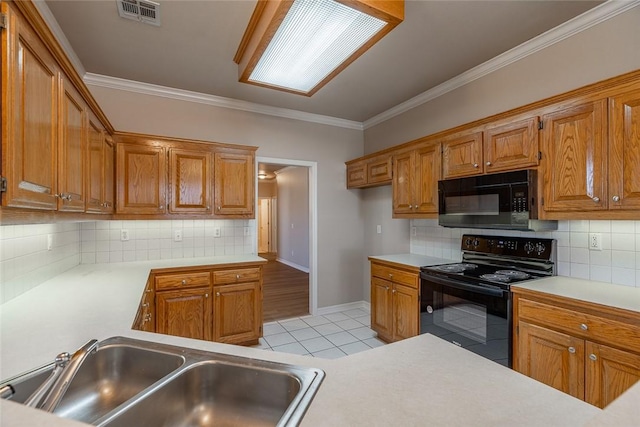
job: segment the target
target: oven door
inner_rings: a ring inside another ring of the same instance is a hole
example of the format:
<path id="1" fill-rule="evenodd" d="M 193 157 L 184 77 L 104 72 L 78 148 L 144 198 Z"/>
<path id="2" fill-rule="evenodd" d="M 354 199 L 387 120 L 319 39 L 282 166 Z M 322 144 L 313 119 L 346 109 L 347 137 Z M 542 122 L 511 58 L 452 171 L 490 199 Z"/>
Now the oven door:
<path id="1" fill-rule="evenodd" d="M 512 367 L 511 334 L 511 292 L 497 287 L 470 284 L 453 279 L 421 273 L 421 298 L 420 333 L 430 333 L 496 362 L 508 367 Z"/>

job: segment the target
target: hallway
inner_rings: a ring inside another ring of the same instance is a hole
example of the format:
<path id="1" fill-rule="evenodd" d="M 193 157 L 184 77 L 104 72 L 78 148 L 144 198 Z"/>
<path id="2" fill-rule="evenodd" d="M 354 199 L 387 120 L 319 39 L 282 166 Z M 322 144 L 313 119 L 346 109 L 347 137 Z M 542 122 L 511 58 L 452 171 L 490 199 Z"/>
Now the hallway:
<path id="1" fill-rule="evenodd" d="M 305 316 L 309 314 L 309 274 L 288 266 L 271 259 L 263 266 L 263 319 L 265 323 L 280 320 L 296 317 Z"/>

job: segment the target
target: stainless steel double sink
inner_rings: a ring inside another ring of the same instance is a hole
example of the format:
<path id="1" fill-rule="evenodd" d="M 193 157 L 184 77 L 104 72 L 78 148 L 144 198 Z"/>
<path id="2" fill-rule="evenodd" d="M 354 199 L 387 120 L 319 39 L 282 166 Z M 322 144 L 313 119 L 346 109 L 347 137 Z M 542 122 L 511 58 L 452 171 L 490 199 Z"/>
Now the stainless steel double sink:
<path id="1" fill-rule="evenodd" d="M 78 371 L 54 413 L 60 416 L 103 427 L 132 426 L 182 426 L 291 426 L 298 425 L 317 391 L 325 375 L 322 370 L 196 350 L 114 336 L 100 343 L 97 351 L 88 357 Z M 2 382 L 0 386 L 10 384 L 15 391 L 12 401 L 23 403 L 49 375 L 53 368 L 52 364 Z"/>

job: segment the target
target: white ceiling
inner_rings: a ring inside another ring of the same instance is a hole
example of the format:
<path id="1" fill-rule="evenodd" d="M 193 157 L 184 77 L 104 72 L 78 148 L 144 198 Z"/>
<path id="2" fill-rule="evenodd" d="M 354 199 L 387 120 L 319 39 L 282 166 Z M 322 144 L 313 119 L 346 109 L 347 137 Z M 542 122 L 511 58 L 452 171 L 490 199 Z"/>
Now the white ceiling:
<path id="1" fill-rule="evenodd" d="M 410 0 L 406 2 L 405 21 L 311 98 L 240 83 L 233 58 L 255 5 L 256 0 L 161 0 L 161 26 L 157 27 L 120 18 L 115 0 L 86 0 L 78 1 L 46 0 L 48 6 L 87 72 L 271 106 L 363 122 L 436 86 L 598 5 L 601 1 L 510 0 L 506 1 L 442 1 Z"/>

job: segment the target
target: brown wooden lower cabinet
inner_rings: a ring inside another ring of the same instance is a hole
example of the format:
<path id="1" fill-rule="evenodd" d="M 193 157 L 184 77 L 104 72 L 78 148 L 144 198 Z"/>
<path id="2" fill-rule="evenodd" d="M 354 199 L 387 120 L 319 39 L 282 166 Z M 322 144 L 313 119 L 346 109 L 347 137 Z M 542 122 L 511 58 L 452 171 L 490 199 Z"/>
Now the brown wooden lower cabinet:
<path id="1" fill-rule="evenodd" d="M 408 267 L 393 266 L 371 259 L 371 328 L 378 333 L 378 338 L 388 342 L 396 341 L 415 336 L 419 334 L 419 317 L 420 313 L 419 300 L 419 270 L 415 271 Z"/>
<path id="2" fill-rule="evenodd" d="M 156 333 L 206 340 L 211 340 L 212 330 L 211 311 L 211 290 L 209 286 L 205 288 L 199 288 L 157 292 L 156 297 Z"/>
<path id="3" fill-rule="evenodd" d="M 640 379 L 640 315 L 634 312 L 579 302 L 568 298 L 542 296 L 526 293 L 520 295 L 518 290 L 514 288 L 514 369 L 530 377 L 600 408 L 605 407 Z"/>
<path id="4" fill-rule="evenodd" d="M 191 269 L 166 269 L 153 271 L 143 294 L 133 328 L 140 330 L 190 338 L 245 345 L 257 344 L 262 334 L 262 263 L 243 263 L 217 268 L 200 267 Z"/>

